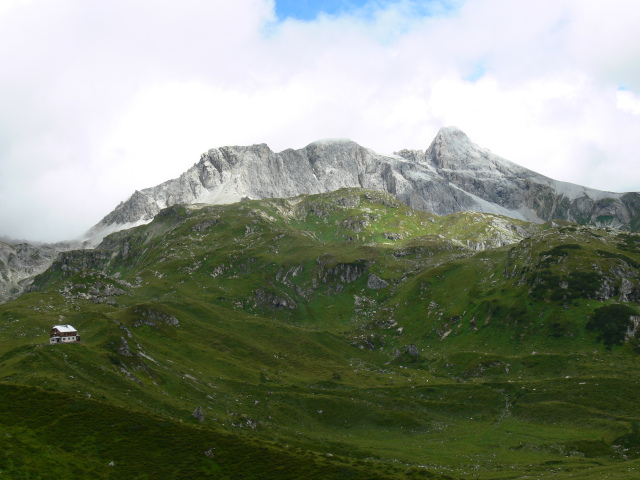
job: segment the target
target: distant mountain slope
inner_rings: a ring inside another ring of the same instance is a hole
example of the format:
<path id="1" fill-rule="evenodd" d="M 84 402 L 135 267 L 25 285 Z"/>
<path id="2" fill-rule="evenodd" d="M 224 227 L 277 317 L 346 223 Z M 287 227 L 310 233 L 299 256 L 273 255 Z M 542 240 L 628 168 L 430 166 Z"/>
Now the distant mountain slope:
<path id="1" fill-rule="evenodd" d="M 539 223 L 555 218 L 586 224 L 636 230 L 640 227 L 640 194 L 604 192 L 551 179 L 506 160 L 475 144 L 458 128 L 442 128 L 426 151 L 402 150 L 393 155 L 380 155 L 349 140 L 326 140 L 315 142 L 299 150 L 288 149 L 279 153 L 272 152 L 266 144 L 212 149 L 202 155 L 200 161 L 176 179 L 136 192 L 90 230 L 87 235 L 95 245 L 108 233 L 149 222 L 162 208 L 176 204 L 228 204 L 244 199 L 286 198 L 304 194 L 324 193 L 347 187 L 358 187 L 389 192 L 411 207 L 443 215 L 465 210 L 498 214 Z"/>
<path id="2" fill-rule="evenodd" d="M 89 247 L 89 244 L 73 241 L 58 242 L 53 244 L 33 244 L 22 241 L 16 241 L 8 238 L 0 241 L 0 304 L 4 303 L 18 297 L 30 286 L 35 276 L 42 273 L 49 268 L 59 253 Z"/>
<path id="3" fill-rule="evenodd" d="M 43 272 L 49 267 L 57 255 L 58 251 L 55 247 L 50 245 L 36 246 L 26 243 L 22 243 L 15 245 L 8 244 L 0 241 L 0 304 L 11 299 L 16 297 L 21 294 L 25 286 L 31 282 L 34 276 Z"/>

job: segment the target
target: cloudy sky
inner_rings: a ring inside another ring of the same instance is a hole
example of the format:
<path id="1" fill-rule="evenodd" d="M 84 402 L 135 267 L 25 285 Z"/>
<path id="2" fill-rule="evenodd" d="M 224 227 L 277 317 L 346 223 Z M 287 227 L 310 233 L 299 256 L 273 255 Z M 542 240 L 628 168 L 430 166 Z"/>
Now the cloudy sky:
<path id="1" fill-rule="evenodd" d="M 382 154 L 405 148 L 426 149 L 441 126 L 457 125 L 475 142 L 504 157 L 553 178 L 611 191 L 640 191 L 640 3 L 636 0 L 368 0 L 106 0 L 0 0 L 0 235 L 52 242 L 79 236 L 133 192 L 177 176 L 198 161 L 201 153 L 212 147 L 266 143 L 275 151 L 301 147 L 323 137 L 347 137 Z"/>

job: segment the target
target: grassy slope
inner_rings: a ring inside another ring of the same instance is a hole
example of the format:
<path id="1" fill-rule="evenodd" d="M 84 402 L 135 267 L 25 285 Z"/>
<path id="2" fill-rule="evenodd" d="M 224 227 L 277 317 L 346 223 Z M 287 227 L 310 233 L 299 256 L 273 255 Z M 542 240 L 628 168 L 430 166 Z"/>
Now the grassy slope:
<path id="1" fill-rule="evenodd" d="M 373 192 L 341 191 L 325 195 L 197 208 L 171 207 L 146 226 L 110 236 L 96 252 L 69 254 L 36 281 L 42 289 L 0 307 L 0 380 L 5 380 L 2 409 L 17 408 L 12 395 L 33 398 L 20 414 L 4 415 L 0 427 L 19 440 L 10 456 L 0 457 L 0 470 L 15 472 L 44 466 L 28 452 L 53 448 L 63 477 L 75 475 L 65 467 L 64 456 L 86 451 L 86 473 L 110 461 L 88 425 L 96 428 L 90 417 L 77 418 L 78 441 L 55 444 L 56 421 L 42 419 L 49 397 L 63 408 L 80 402 L 93 412 L 102 435 L 112 434 L 108 419 L 130 415 L 155 427 L 130 439 L 138 445 L 145 445 L 167 478 L 206 473 L 223 478 L 249 478 L 256 463 L 271 471 L 270 454 L 220 465 L 204 455 L 198 435 L 230 438 L 243 449 L 264 441 L 304 477 L 311 471 L 325 472 L 324 477 L 406 476 L 406 469 L 465 478 L 517 478 L 525 475 L 600 478 L 606 473 L 633 479 L 637 463 L 633 436 L 629 451 L 613 448 L 639 419 L 638 357 L 630 345 L 605 348 L 585 326 L 597 307 L 619 301 L 619 297 L 600 302 L 593 287 L 608 281 L 619 288 L 621 268 L 636 283 L 639 255 L 637 235 L 567 225 L 542 227 L 488 215 L 465 213 L 442 218 L 411 210 L 386 195 Z M 71 323 L 82 333 L 82 344 L 44 347 L 52 323 Z M 187 470 L 161 454 L 168 448 L 157 432 L 170 429 L 190 447 L 182 452 Z M 116 463 L 137 472 L 145 458 L 125 454 Z M 377 291 L 366 286 L 372 273 L 389 283 Z M 197 405 L 203 406 L 205 421 L 199 425 L 190 414 Z M 115 305 L 94 303 L 85 296 L 115 299 Z M 134 447 L 109 449 L 111 458 Z M 407 354 L 406 346 L 415 345 L 420 355 Z M 123 295 L 110 295 L 109 286 L 123 290 Z M 39 388 L 27 396 L 22 385 Z"/>

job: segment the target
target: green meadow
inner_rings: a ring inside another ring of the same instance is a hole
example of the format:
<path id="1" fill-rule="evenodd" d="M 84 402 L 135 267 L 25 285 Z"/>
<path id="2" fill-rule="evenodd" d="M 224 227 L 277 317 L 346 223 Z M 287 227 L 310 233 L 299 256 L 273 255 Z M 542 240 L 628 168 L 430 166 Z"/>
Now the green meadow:
<path id="1" fill-rule="evenodd" d="M 220 205 L 173 206 L 162 211 L 150 224 L 109 235 L 97 249 L 62 253 L 50 269 L 36 278 L 30 292 L 0 307 L 0 478 L 184 478 L 505 479 L 532 478 L 635 479 L 640 473 L 640 306 L 640 234 L 555 221 L 541 226 L 494 215 L 468 212 L 441 217 L 413 210 L 384 193 L 349 188 L 328 194 Z M 54 324 L 72 324 L 81 334 L 81 343 L 50 346 L 48 333 Z M 191 415 L 200 405 L 204 421 Z"/>

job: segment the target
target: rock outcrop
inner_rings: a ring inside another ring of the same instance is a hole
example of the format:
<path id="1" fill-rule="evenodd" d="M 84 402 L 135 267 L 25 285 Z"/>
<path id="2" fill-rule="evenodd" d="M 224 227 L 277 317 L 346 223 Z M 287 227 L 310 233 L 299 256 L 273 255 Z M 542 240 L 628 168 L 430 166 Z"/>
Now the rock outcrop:
<path id="1" fill-rule="evenodd" d="M 129 345 L 127 341 L 124 337 L 120 337 L 121 339 L 121 343 L 117 350 L 117 353 L 121 355 L 129 357 L 133 356 L 133 354 L 130 350 Z"/>
<path id="2" fill-rule="evenodd" d="M 277 295 L 270 291 L 263 289 L 259 289 L 255 291 L 254 304 L 255 307 L 266 307 L 275 310 L 289 309 L 293 310 L 297 308 L 297 303 L 292 299 Z"/>
<path id="3" fill-rule="evenodd" d="M 411 344 L 406 347 L 406 353 L 411 356 L 419 356 L 419 352 L 418 348 L 415 344 Z"/>
<path id="4" fill-rule="evenodd" d="M 203 422 L 205 418 L 203 412 L 202 408 L 203 407 L 199 406 L 193 411 L 192 416 L 198 420 L 198 421 Z"/>
<path id="5" fill-rule="evenodd" d="M 180 325 L 179 320 L 174 316 L 169 314 L 144 305 L 137 305 L 131 308 L 131 312 L 138 317 L 133 324 L 134 327 L 139 327 L 143 325 L 154 327 L 161 323 L 176 327 Z"/>
<path id="6" fill-rule="evenodd" d="M 381 278 L 374 274 L 370 274 L 367 281 L 367 287 L 368 287 L 374 290 L 378 290 L 383 289 L 389 286 L 389 283 Z"/>

